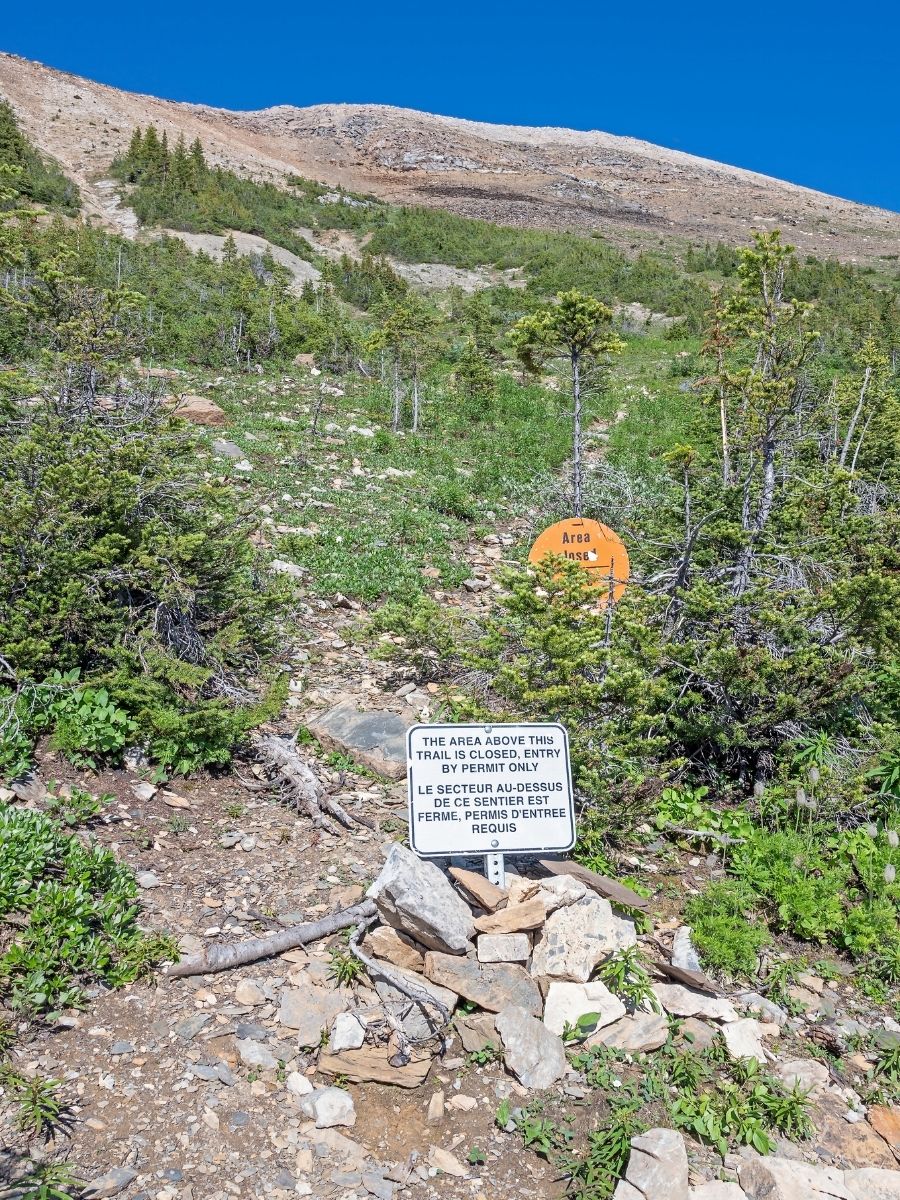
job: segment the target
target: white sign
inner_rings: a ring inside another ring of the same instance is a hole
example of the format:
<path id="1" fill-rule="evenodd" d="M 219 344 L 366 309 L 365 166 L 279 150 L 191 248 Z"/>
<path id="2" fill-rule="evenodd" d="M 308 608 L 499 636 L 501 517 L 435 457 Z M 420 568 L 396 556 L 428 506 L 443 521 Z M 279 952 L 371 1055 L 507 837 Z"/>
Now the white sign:
<path id="1" fill-rule="evenodd" d="M 567 732 L 560 724 L 550 723 L 476 725 L 429 724 L 411 727 L 407 739 L 410 843 L 419 856 L 486 855 L 569 850 L 576 840 Z"/>

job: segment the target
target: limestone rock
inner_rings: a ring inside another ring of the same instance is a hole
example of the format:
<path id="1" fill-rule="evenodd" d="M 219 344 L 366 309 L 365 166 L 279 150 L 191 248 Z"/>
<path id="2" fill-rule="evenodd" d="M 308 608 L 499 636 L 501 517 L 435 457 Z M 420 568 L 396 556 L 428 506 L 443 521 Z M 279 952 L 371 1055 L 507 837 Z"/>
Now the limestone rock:
<path id="1" fill-rule="evenodd" d="M 309 1095 L 302 1098 L 300 1104 L 302 1111 L 315 1120 L 316 1128 L 328 1128 L 336 1126 L 351 1127 L 356 1124 L 356 1113 L 352 1097 L 344 1089 L 335 1087 L 315 1088 Z"/>
<path id="2" fill-rule="evenodd" d="M 678 1131 L 664 1128 L 654 1128 L 632 1138 L 630 1158 L 625 1173 L 625 1180 L 647 1200 L 688 1200 L 689 1189 L 688 1178 L 688 1161 L 683 1137 Z"/>
<path id="3" fill-rule="evenodd" d="M 868 1110 L 868 1120 L 873 1127 L 895 1152 L 900 1152 L 900 1108 L 893 1106 L 889 1107 L 876 1105 L 871 1105 Z"/>
<path id="4" fill-rule="evenodd" d="M 212 444 L 213 453 L 218 456 L 227 458 L 237 461 L 244 459 L 244 450 L 233 442 L 226 439 L 215 439 Z"/>
<path id="5" fill-rule="evenodd" d="M 698 955 L 691 940 L 691 931 L 689 926 L 681 926 L 674 933 L 671 960 L 673 965 L 682 969 L 701 973 L 702 967 Z"/>
<path id="6" fill-rule="evenodd" d="M 329 1028 L 337 1015 L 348 1008 L 352 998 L 348 991 L 311 986 L 301 989 L 283 989 L 278 1019 L 281 1025 L 297 1031 L 298 1045 L 307 1047 L 318 1046 L 323 1030 Z"/>
<path id="7" fill-rule="evenodd" d="M 323 1074 L 342 1077 L 352 1082 L 375 1082 L 407 1088 L 415 1088 L 421 1086 L 430 1071 L 432 1060 L 429 1054 L 400 1067 L 390 1064 L 387 1047 L 365 1045 L 357 1050 L 345 1051 L 340 1054 L 320 1053 L 317 1063 L 317 1070 Z"/>
<path id="8" fill-rule="evenodd" d="M 540 861 L 541 866 L 553 874 L 568 875 L 582 882 L 597 894 L 606 898 L 622 908 L 645 909 L 649 903 L 648 899 L 639 895 L 631 889 L 607 877 L 598 874 L 580 864 L 567 860 L 545 859 Z"/>
<path id="9" fill-rule="evenodd" d="M 804 1162 L 773 1156 L 752 1159 L 741 1164 L 738 1169 L 739 1182 L 748 1200 L 827 1200 L 856 1200 L 845 1184 L 844 1173 L 835 1169 L 813 1166 Z M 872 1200 L 872 1193 L 865 1193 L 865 1199 Z M 864 1200 L 860 1194 L 859 1200 Z"/>
<path id="10" fill-rule="evenodd" d="M 103 1175 L 92 1180 L 85 1185 L 81 1194 L 86 1200 L 103 1200 L 103 1198 L 115 1196 L 126 1188 L 137 1176 L 137 1171 L 127 1167 L 116 1167 L 109 1170 Z"/>
<path id="11" fill-rule="evenodd" d="M 484 963 L 511 962 L 526 963 L 531 954 L 531 939 L 528 933 L 515 933 L 513 934 L 481 934 L 477 940 L 477 953 L 478 961 Z"/>
<path id="12" fill-rule="evenodd" d="M 414 972 L 422 972 L 424 965 L 424 956 L 415 946 L 411 938 L 389 926 L 379 925 L 366 935 L 365 946 L 375 957 Z"/>
<path id="13" fill-rule="evenodd" d="M 427 1038 L 433 1035 L 443 1022 L 437 1008 L 419 1004 L 409 999 L 384 976 L 370 971 L 372 982 L 382 1002 L 393 1009 L 395 1018 L 399 1020 L 405 1033 L 413 1039 Z M 439 985 L 422 976 L 395 966 L 391 973 L 407 981 L 415 988 L 426 993 L 442 1003 L 452 1014 L 458 999 L 458 992 Z"/>
<path id="14" fill-rule="evenodd" d="M 547 1088 L 565 1075 L 568 1067 L 563 1041 L 526 1009 L 516 1005 L 509 1005 L 500 1012 L 495 1020 L 502 1042 L 506 1066 L 525 1087 L 537 1089 Z"/>
<path id="15" fill-rule="evenodd" d="M 659 1048 L 664 1045 L 668 1037 L 668 1022 L 662 1014 L 637 1012 L 633 1015 L 626 1016 L 612 1024 L 599 1029 L 588 1038 L 586 1043 L 587 1047 L 601 1044 L 613 1048 L 635 1053 L 648 1052 Z"/>
<path id="16" fill-rule="evenodd" d="M 614 952 L 635 945 L 637 940 L 633 921 L 614 915 L 609 901 L 591 893 L 575 903 L 563 907 L 552 913 L 536 938 L 531 968 L 531 974 L 537 978 L 561 979 L 586 983 L 596 966 Z"/>
<path id="17" fill-rule="evenodd" d="M 494 1015 L 490 1013 L 473 1013 L 463 1017 L 457 1016 L 454 1023 L 454 1027 L 460 1038 L 464 1050 L 468 1053 L 473 1053 L 483 1050 L 488 1044 L 498 1046 L 498 1037 Z"/>
<path id="18" fill-rule="evenodd" d="M 405 931 L 430 949 L 463 955 L 470 947 L 473 925 L 472 912 L 436 865 L 421 859 L 398 843 L 394 843 L 389 851 L 384 867 L 366 894 L 375 902 L 382 920 L 391 926 Z"/>
<path id="19" fill-rule="evenodd" d="M 314 1090 L 312 1084 L 306 1075 L 297 1071 L 293 1071 L 288 1074 L 286 1081 L 287 1090 L 293 1095 L 298 1096 L 303 1096 L 308 1095 Z"/>
<path id="20" fill-rule="evenodd" d="M 403 779 L 406 773 L 406 738 L 409 722 L 405 717 L 386 711 L 361 711 L 348 699 L 308 722 L 308 730 L 326 749 L 335 749 L 346 753 L 357 762 L 387 779 Z"/>
<path id="21" fill-rule="evenodd" d="M 815 1094 L 822 1091 L 827 1087 L 830 1077 L 827 1066 L 813 1059 L 795 1059 L 779 1063 L 774 1067 L 774 1072 L 789 1090 L 799 1085 L 802 1090 L 811 1094 Z"/>
<path id="22" fill-rule="evenodd" d="M 725 1042 L 731 1056 L 736 1059 L 754 1059 L 761 1064 L 766 1061 L 767 1056 L 761 1040 L 762 1035 L 760 1023 L 753 1018 L 744 1018 L 723 1025 L 721 1031 Z"/>
<path id="23" fill-rule="evenodd" d="M 467 1178 L 469 1173 L 467 1168 L 450 1152 L 439 1147 L 432 1145 L 429 1150 L 428 1161 L 430 1166 L 443 1173 L 455 1178 Z"/>
<path id="24" fill-rule="evenodd" d="M 581 900 L 589 891 L 587 885 L 570 875 L 557 875 L 540 881 L 539 897 L 543 900 L 548 914 L 558 909 Z"/>
<path id="25" fill-rule="evenodd" d="M 870 1167 L 895 1168 L 896 1162 L 892 1149 L 867 1120 L 847 1121 L 848 1108 L 842 1097 L 830 1089 L 819 1095 L 810 1115 L 815 1125 L 815 1133 L 810 1145 L 821 1161 L 846 1169 Z"/>
<path id="26" fill-rule="evenodd" d="M 738 1014 L 730 1003 L 726 1000 L 695 991 L 680 984 L 668 984 L 658 983 L 653 985 L 653 991 L 665 1011 L 676 1016 L 697 1017 L 724 1022 L 732 1022 L 738 1020 Z"/>
<path id="27" fill-rule="evenodd" d="M 491 1012 L 497 1012 L 511 1005 L 518 1006 L 537 1017 L 542 1013 L 541 995 L 535 982 L 523 968 L 515 964 L 502 963 L 484 964 L 465 958 L 431 952 L 425 956 L 425 973 L 427 978 L 447 988 Z"/>
<path id="28" fill-rule="evenodd" d="M 234 1043 L 242 1062 L 247 1066 L 264 1070 L 275 1069 L 278 1065 L 276 1059 L 270 1050 L 260 1042 L 252 1038 L 237 1039 Z"/>
<path id="29" fill-rule="evenodd" d="M 577 983 L 560 981 L 552 981 L 546 995 L 543 1019 L 546 1026 L 554 1033 L 562 1035 L 567 1024 L 574 1027 L 582 1015 L 595 1014 L 594 1029 L 609 1025 L 625 1016 L 626 1010 L 620 999 L 610 992 L 602 982 Z"/>
<path id="30" fill-rule="evenodd" d="M 455 867 L 450 867 L 449 874 L 475 904 L 489 912 L 493 911 L 504 906 L 509 898 L 506 890 L 498 887 L 484 876 L 474 872 Z"/>
<path id="31" fill-rule="evenodd" d="M 739 1004 L 746 1010 L 757 1015 L 769 1022 L 782 1026 L 788 1021 L 788 1013 L 773 1001 L 753 991 L 749 991 L 741 994 L 738 998 Z"/>
<path id="32" fill-rule="evenodd" d="M 900 1200 L 900 1171 L 872 1168 L 862 1168 L 844 1172 L 844 1183 L 853 1200 Z"/>
<path id="33" fill-rule="evenodd" d="M 542 900 L 535 898 L 516 904 L 510 904 L 505 908 L 479 918 L 475 922 L 475 927 L 480 933 L 493 934 L 511 933 L 538 929 L 544 924 L 547 914 Z"/>
<path id="34" fill-rule="evenodd" d="M 248 980 L 242 980 L 238 984 L 235 990 L 235 1002 L 241 1005 L 256 1006 L 264 1004 L 266 998 L 261 988 L 255 982 Z"/>
<path id="35" fill-rule="evenodd" d="M 429 1102 L 426 1115 L 426 1121 L 432 1124 L 439 1123 L 443 1120 L 445 1111 L 445 1099 L 444 1092 L 440 1089 L 433 1093 Z"/>
<path id="36" fill-rule="evenodd" d="M 339 1014 L 335 1019 L 329 1041 L 329 1050 L 333 1053 L 360 1048 L 365 1040 L 366 1031 L 365 1024 L 352 1012 L 347 1011 Z"/>
<path id="37" fill-rule="evenodd" d="M 203 426 L 220 426 L 227 423 L 227 415 L 223 409 L 209 398 L 197 395 L 186 394 L 181 396 L 170 396 L 163 398 L 162 406 L 172 411 L 174 416 Z"/>
<path id="38" fill-rule="evenodd" d="M 677 1038 L 678 1043 L 691 1050 L 698 1051 L 709 1048 L 714 1042 L 718 1034 L 718 1028 L 696 1018 L 691 1017 L 683 1019 L 680 1023 L 680 1029 Z"/>
<path id="39" fill-rule="evenodd" d="M 745 1195 L 741 1187 L 737 1183 L 712 1180 L 690 1189 L 689 1194 L 689 1200 L 745 1200 Z"/>

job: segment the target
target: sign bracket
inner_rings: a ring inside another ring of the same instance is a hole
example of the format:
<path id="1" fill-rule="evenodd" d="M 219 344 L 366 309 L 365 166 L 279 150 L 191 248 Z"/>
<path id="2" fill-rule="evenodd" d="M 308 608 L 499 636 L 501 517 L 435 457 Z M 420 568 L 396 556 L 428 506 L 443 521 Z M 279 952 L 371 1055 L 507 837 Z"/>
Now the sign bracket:
<path id="1" fill-rule="evenodd" d="M 504 854 L 500 853 L 492 853 L 485 856 L 485 873 L 488 880 L 496 886 L 501 888 L 505 888 L 505 861 Z"/>

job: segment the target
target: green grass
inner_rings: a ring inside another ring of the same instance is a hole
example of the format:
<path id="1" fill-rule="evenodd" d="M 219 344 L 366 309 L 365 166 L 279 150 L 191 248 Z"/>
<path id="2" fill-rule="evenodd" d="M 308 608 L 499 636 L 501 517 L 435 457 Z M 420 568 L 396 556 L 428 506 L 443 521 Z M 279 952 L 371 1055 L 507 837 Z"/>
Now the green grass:
<path id="1" fill-rule="evenodd" d="M 270 532 L 277 555 L 309 570 L 305 584 L 316 594 L 340 593 L 368 602 L 391 598 L 409 598 L 437 582 L 422 575 L 423 567 L 435 567 L 441 574 L 436 586 L 457 587 L 470 571 L 462 552 L 473 525 L 493 528 L 498 521 L 517 514 L 517 495 L 554 474 L 568 454 L 570 434 L 564 401 L 557 395 L 502 375 L 495 399 L 477 414 L 453 390 L 449 379 L 440 378 L 427 389 L 422 434 L 389 434 L 389 396 L 377 382 L 345 377 L 338 380 L 345 396 L 328 396 L 315 438 L 310 436 L 311 410 L 317 399 L 318 381 L 304 374 L 257 380 L 234 374 L 214 396 L 230 415 L 227 436 L 243 448 L 255 469 L 244 478 L 226 459 L 215 459 L 215 470 L 228 474 L 260 503 L 272 507 Z M 307 532 L 277 534 L 276 525 Z M 352 432 L 350 427 L 374 431 L 374 437 Z"/>

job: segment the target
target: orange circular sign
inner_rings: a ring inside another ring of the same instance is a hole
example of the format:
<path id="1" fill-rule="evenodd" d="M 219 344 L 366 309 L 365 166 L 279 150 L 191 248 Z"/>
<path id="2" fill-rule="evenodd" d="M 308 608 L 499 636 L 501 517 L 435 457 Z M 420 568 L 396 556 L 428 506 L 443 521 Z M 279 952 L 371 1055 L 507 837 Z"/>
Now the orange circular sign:
<path id="1" fill-rule="evenodd" d="M 568 518 L 545 529 L 537 538 L 529 553 L 529 561 L 535 565 L 550 555 L 558 555 L 579 563 L 587 572 L 590 585 L 612 591 L 613 601 L 618 601 L 623 593 L 630 574 L 629 558 L 624 544 L 616 533 L 608 527 L 596 521 L 582 518 Z"/>

